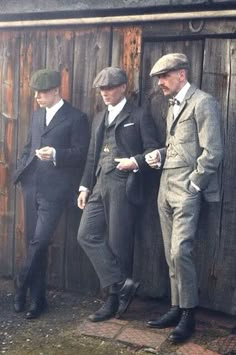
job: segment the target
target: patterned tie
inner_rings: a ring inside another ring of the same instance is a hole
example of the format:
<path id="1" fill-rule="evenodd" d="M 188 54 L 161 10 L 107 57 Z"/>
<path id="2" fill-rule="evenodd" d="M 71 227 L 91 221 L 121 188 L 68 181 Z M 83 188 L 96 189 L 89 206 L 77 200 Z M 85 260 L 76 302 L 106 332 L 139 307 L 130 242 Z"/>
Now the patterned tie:
<path id="1" fill-rule="evenodd" d="M 177 105 L 180 105 L 180 102 L 175 98 L 170 98 L 168 101 L 169 108 L 171 106 Z"/>

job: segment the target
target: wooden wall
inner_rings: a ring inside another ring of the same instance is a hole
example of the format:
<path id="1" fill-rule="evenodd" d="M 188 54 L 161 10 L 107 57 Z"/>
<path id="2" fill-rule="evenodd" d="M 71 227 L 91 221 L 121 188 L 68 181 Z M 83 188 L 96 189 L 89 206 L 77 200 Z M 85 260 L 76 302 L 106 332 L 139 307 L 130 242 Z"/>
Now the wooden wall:
<path id="1" fill-rule="evenodd" d="M 28 84 L 31 73 L 35 70 L 45 67 L 61 70 L 62 76 L 62 96 L 87 113 L 91 121 L 94 113 L 101 109 L 103 105 L 98 93 L 92 87 L 94 76 L 104 67 L 110 65 L 118 65 L 126 68 L 129 79 L 128 94 L 136 103 L 148 107 L 156 123 L 160 139 L 164 144 L 165 136 L 165 123 L 166 101 L 156 86 L 155 80 L 149 77 L 150 68 L 160 56 L 171 51 L 182 51 L 188 55 L 192 63 L 190 78 L 194 83 L 216 96 L 221 105 L 225 150 L 225 156 L 221 171 L 222 201 L 217 204 L 203 204 L 196 244 L 196 260 L 199 278 L 200 301 L 202 306 L 231 313 L 236 315 L 236 187 L 235 182 L 236 166 L 235 145 L 236 127 L 235 120 L 236 68 L 235 64 L 236 28 L 235 21 L 225 20 L 209 20 L 204 23 L 183 21 L 137 26 L 112 26 L 27 29 L 0 32 L 0 198 L 0 274 L 4 277 L 13 277 L 19 268 L 25 253 L 22 197 L 20 187 L 14 187 L 11 182 L 12 174 L 16 166 L 18 157 L 23 147 L 32 110 L 36 108 L 31 91 Z M 156 297 L 166 297 L 169 291 L 168 278 L 156 205 L 156 198 L 159 181 L 159 173 L 152 173 L 145 179 L 146 201 L 140 213 L 137 229 L 134 264 L 134 277 L 141 281 L 140 294 Z M 56 287 L 83 292 L 97 292 L 99 287 L 97 278 L 87 258 L 77 245 L 76 236 L 80 218 L 80 211 L 76 208 L 72 208 L 65 213 L 55 234 L 53 243 L 50 249 L 49 276 L 49 285 Z"/>

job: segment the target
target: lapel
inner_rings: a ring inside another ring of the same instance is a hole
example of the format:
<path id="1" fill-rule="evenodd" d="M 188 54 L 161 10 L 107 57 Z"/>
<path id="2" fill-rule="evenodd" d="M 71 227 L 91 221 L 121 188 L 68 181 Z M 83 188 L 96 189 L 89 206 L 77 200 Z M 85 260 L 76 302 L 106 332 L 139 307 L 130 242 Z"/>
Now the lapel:
<path id="1" fill-rule="evenodd" d="M 67 105 L 65 101 L 63 105 L 59 110 L 58 110 L 47 127 L 45 127 L 43 134 L 44 135 L 48 133 L 50 131 L 55 127 L 60 124 L 66 119 L 67 119 L 67 114 L 66 116 L 67 110 Z M 46 115 L 46 111 L 45 109 L 45 113 Z"/>
<path id="2" fill-rule="evenodd" d="M 167 122 L 171 123 L 168 126 L 170 131 L 172 127 L 179 119 L 183 111 L 186 107 L 188 103 L 188 101 L 192 96 L 196 90 L 197 89 L 195 85 L 193 84 L 192 84 L 187 92 L 183 101 L 180 105 L 180 107 L 179 111 L 177 115 L 173 120 L 172 116 L 173 118 L 173 106 L 171 106 L 168 112 L 167 121 Z M 171 118 L 169 112 L 171 111 L 172 113 Z M 172 111 L 171 109 L 172 107 Z"/>
<path id="3" fill-rule="evenodd" d="M 125 106 L 124 107 L 117 117 L 115 125 L 115 129 L 126 119 L 129 117 L 132 110 L 131 106 L 129 102 L 126 102 Z"/>
<path id="4" fill-rule="evenodd" d="M 104 131 L 105 117 L 107 114 L 107 108 L 99 113 L 98 114 L 95 119 L 97 124 L 96 130 L 95 133 L 95 152 L 99 152 L 101 144 L 102 144 Z"/>
<path id="5" fill-rule="evenodd" d="M 41 136 L 44 132 L 45 128 L 46 109 L 37 109 L 39 110 L 35 111 L 35 115 L 37 115 L 38 129 L 37 127 L 39 134 L 40 138 Z"/>

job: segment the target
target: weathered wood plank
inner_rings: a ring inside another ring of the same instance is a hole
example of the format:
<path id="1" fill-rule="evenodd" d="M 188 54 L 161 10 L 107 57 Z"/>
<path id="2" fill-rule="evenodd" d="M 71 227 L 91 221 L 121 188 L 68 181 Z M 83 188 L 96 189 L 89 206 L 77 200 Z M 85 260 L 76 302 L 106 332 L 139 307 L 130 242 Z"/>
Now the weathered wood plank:
<path id="1" fill-rule="evenodd" d="M 205 54 L 203 78 L 203 85 L 206 90 L 218 98 L 221 106 L 222 118 L 222 124 L 224 132 L 224 161 L 222 165 L 222 202 L 211 211 L 212 215 L 205 227 L 204 237 L 207 237 L 205 242 L 203 251 L 204 257 L 204 263 L 201 270 L 201 280 L 203 284 L 201 297 L 201 301 L 206 307 L 210 307 L 228 312 L 232 314 L 236 314 L 236 282 L 236 261 L 235 257 L 236 253 L 235 233 L 236 223 L 236 191 L 235 187 L 236 161 L 235 145 L 236 127 L 235 121 L 236 113 L 235 97 L 236 93 L 235 76 L 236 78 L 236 56 L 235 52 L 236 44 L 236 40 L 230 40 L 218 41 L 215 39 L 207 39 L 205 47 Z M 207 248 L 208 244 L 211 243 L 211 248 Z"/>
<path id="2" fill-rule="evenodd" d="M 73 65 L 74 35 L 73 31 L 67 30 L 58 29 L 56 30 L 51 30 L 47 32 L 46 67 L 52 69 L 60 71 L 61 75 L 61 93 L 62 97 L 66 100 L 71 101 L 72 88 L 73 80 Z"/>
<path id="3" fill-rule="evenodd" d="M 0 247 L 1 253 L 0 253 L 1 275 L 12 275 L 13 271 L 14 241 L 14 217 L 15 207 L 14 190 L 12 186 L 11 174 L 15 166 L 16 153 L 17 131 L 18 102 L 19 72 L 19 35 L 17 32 L 1 33 L 1 41 L 3 44 L 1 47 L 1 92 L 1 124 L 0 157 L 0 182 L 1 180 L 0 189 Z"/>
<path id="4" fill-rule="evenodd" d="M 113 31 L 112 52 L 112 65 L 122 67 L 127 73 L 128 79 L 127 92 L 127 96 L 134 102 L 138 103 L 139 95 L 139 83 L 140 69 L 141 47 L 141 27 L 137 26 L 129 26 L 125 27 L 114 27 Z"/>
<path id="5" fill-rule="evenodd" d="M 80 108 L 82 111 L 86 112 L 90 120 L 92 120 L 94 113 L 100 111 L 104 106 L 99 91 L 94 89 L 92 86 L 94 80 L 97 74 L 105 67 L 109 66 L 111 35 L 111 31 L 110 27 L 97 27 L 93 28 L 86 28 L 78 30 L 75 33 L 74 62 L 73 96 L 72 101 L 75 106 Z"/>
<path id="6" fill-rule="evenodd" d="M 19 55 L 17 60 L 20 66 L 20 85 L 18 85 L 19 95 L 19 110 L 18 125 L 17 154 L 19 158 L 21 154 L 26 141 L 30 121 L 33 110 L 37 108 L 37 104 L 34 99 L 34 94 L 29 85 L 30 75 L 36 70 L 45 66 L 46 50 L 46 31 L 25 31 L 21 33 L 20 55 Z M 14 264 L 15 274 L 19 269 L 25 255 L 24 224 L 24 213 L 22 193 L 20 185 L 17 185 L 16 192 L 16 201 L 15 224 L 15 257 Z"/>
<path id="7" fill-rule="evenodd" d="M 236 30 L 236 25 L 235 20 L 223 19 L 219 21 L 214 19 L 209 19 L 205 20 L 204 19 L 200 20 L 173 21 L 163 21 L 143 26 L 143 38 L 146 39 L 150 39 L 150 38 L 158 40 L 168 38 L 168 40 L 172 37 L 178 39 L 181 37 L 191 36 L 192 38 L 202 36 L 217 35 L 234 34 Z"/>

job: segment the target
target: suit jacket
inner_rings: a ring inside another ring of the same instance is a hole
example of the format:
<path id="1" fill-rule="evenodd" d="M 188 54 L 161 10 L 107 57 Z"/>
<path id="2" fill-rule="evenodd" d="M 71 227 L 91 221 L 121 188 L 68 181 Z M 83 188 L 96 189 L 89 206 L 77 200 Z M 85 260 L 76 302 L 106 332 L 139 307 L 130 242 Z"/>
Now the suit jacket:
<path id="1" fill-rule="evenodd" d="M 166 148 L 160 150 L 163 160 L 166 160 L 163 167 L 168 166 L 168 158 L 176 152 L 186 166 L 192 167 L 192 172 L 189 177 L 189 180 L 196 184 L 201 189 L 206 200 L 211 201 L 219 201 L 218 167 L 222 159 L 223 152 L 221 130 L 219 107 L 215 99 L 210 95 L 191 85 L 187 93 L 183 102 L 181 103 L 178 115 L 174 121 L 170 109 L 167 118 L 167 131 Z"/>
<path id="2" fill-rule="evenodd" d="M 14 183 L 22 182 L 31 174 L 36 174 L 36 180 L 38 191 L 51 200 L 67 198 L 71 196 L 73 192 L 76 192 L 79 184 L 79 174 L 81 174 L 86 160 L 87 151 L 89 143 L 89 127 L 86 115 L 77 109 L 73 108 L 69 103 L 64 102 L 64 104 L 57 112 L 47 127 L 44 126 L 46 112 L 46 108 L 40 108 L 33 113 L 26 144 L 24 148 L 22 156 L 19 160 L 17 169 L 14 176 Z M 42 161 L 36 157 L 35 150 L 45 146 L 50 146 L 56 149 L 56 165 L 51 161 Z"/>
<path id="3" fill-rule="evenodd" d="M 159 145 L 156 136 L 156 128 L 152 118 L 147 115 L 144 110 L 127 102 L 123 109 L 117 118 L 115 125 L 115 138 L 118 149 L 126 152 L 128 158 L 130 157 L 134 157 L 138 163 L 139 169 L 138 173 L 129 172 L 126 185 L 126 191 L 129 201 L 137 205 L 141 204 L 143 200 L 142 179 L 142 173 L 149 168 L 145 161 L 144 155 L 149 151 L 156 149 Z M 106 109 L 96 115 L 93 121 L 92 130 L 88 155 L 84 172 L 81 182 L 81 185 L 86 187 L 92 190 L 96 180 L 96 171 L 100 155 L 103 138 L 104 122 L 106 111 Z"/>

